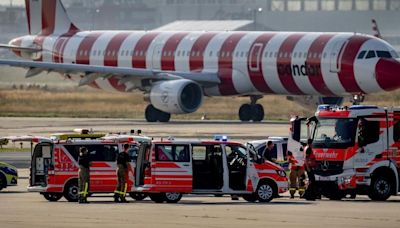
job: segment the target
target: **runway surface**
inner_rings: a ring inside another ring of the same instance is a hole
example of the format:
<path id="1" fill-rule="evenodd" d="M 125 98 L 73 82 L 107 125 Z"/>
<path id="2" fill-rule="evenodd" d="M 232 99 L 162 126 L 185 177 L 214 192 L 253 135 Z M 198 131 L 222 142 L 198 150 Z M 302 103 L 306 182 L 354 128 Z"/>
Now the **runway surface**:
<path id="1" fill-rule="evenodd" d="M 28 170 L 24 169 L 19 172 L 22 177 L 18 187 L 11 187 L 0 192 L 0 221 L 1 227 L 14 228 L 37 227 L 45 228 L 66 227 L 159 227 L 167 228 L 185 227 L 236 227 L 240 228 L 247 227 L 329 227 L 400 227 L 400 220 L 398 213 L 400 209 L 400 196 L 392 197 L 387 202 L 372 202 L 366 196 L 361 196 L 354 200 L 332 201 L 325 199 L 318 201 L 307 201 L 297 198 L 290 200 L 287 193 L 280 198 L 266 204 L 256 203 L 249 203 L 241 199 L 233 202 L 229 196 L 220 197 L 204 196 L 184 196 L 178 204 L 156 204 L 147 199 L 141 202 L 130 199 L 128 204 L 113 204 L 112 194 L 89 197 L 91 203 L 87 205 L 80 205 L 76 203 L 70 203 L 63 199 L 58 202 L 48 202 L 40 194 L 26 192 Z"/>

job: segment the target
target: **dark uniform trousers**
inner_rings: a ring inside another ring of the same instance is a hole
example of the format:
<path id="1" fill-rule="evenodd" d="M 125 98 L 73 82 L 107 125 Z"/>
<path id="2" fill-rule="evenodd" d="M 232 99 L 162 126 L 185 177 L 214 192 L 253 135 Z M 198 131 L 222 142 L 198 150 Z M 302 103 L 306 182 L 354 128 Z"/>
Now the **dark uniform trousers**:
<path id="1" fill-rule="evenodd" d="M 80 200 L 84 200 L 85 201 L 89 192 L 90 173 L 89 168 L 87 168 L 82 165 L 80 165 L 79 174 L 79 184 L 78 182 L 79 188 L 79 194 Z"/>
<path id="2" fill-rule="evenodd" d="M 128 173 L 128 169 L 123 166 L 125 165 L 121 164 L 118 164 L 117 175 L 117 187 L 114 193 L 119 195 L 121 199 L 123 199 L 124 200 L 126 195 L 127 189 L 127 185 L 126 178 Z"/>

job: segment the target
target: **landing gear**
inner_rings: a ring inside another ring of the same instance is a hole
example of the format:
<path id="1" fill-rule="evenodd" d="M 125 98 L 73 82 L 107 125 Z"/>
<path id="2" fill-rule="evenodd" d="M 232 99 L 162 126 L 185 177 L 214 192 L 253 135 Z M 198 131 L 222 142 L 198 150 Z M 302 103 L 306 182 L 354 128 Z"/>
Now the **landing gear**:
<path id="1" fill-rule="evenodd" d="M 246 122 L 252 120 L 255 122 L 259 122 L 263 120 L 265 115 L 263 106 L 259 104 L 256 104 L 257 100 L 261 99 L 263 97 L 261 96 L 251 96 L 251 103 L 249 104 L 244 104 L 240 107 L 239 112 L 239 119 L 242 121 Z"/>
<path id="2" fill-rule="evenodd" d="M 155 108 L 152 104 L 148 105 L 145 111 L 145 117 L 148 122 L 158 122 L 156 121 L 163 122 L 169 122 L 171 115 L 172 114 L 164 112 Z"/>
<path id="3" fill-rule="evenodd" d="M 363 102 L 364 102 L 365 97 L 364 94 L 357 94 L 353 95 L 353 96 L 351 101 L 353 105 L 359 105 Z"/>

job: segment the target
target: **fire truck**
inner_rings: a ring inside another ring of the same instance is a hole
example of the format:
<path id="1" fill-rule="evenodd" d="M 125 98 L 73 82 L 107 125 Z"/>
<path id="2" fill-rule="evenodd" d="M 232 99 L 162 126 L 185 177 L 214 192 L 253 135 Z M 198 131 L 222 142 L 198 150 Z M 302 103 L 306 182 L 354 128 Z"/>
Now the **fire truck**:
<path id="1" fill-rule="evenodd" d="M 89 190 L 90 194 L 101 193 L 113 193 L 117 182 L 116 171 L 116 160 L 118 152 L 123 150 L 123 144 L 130 144 L 131 166 L 135 167 L 135 161 L 139 142 L 150 141 L 150 138 L 138 135 L 118 134 L 106 134 L 90 133 L 88 130 L 81 133 L 61 134 L 56 134 L 49 138 L 37 136 L 30 136 L 8 137 L 12 142 L 26 142 L 31 143 L 32 147 L 29 187 L 27 191 L 34 192 L 39 192 L 46 199 L 50 201 L 58 201 L 64 196 L 69 202 L 76 202 L 78 199 L 78 172 L 79 168 L 78 161 L 79 151 L 81 147 L 86 147 L 90 154 L 91 165 L 90 168 L 90 179 Z M 141 193 L 137 193 L 133 191 L 133 177 L 130 176 L 128 182 L 128 192 L 134 198 L 140 200 L 146 196 Z"/>
<path id="2" fill-rule="evenodd" d="M 363 195 L 368 195 L 371 200 L 383 201 L 399 192 L 399 186 L 400 156 L 399 152 L 400 142 L 400 108 L 386 108 L 374 106 L 358 105 L 347 107 L 333 107 L 326 105 L 320 105 L 314 117 L 304 118 L 295 117 L 291 119 L 291 133 L 288 144 L 288 148 L 300 162 L 304 162 L 303 153 L 303 147 L 309 137 L 313 140 L 312 146 L 316 159 L 315 175 L 317 188 L 321 194 L 333 200 L 338 200 L 350 195 L 354 197 L 358 194 Z"/>
<path id="3" fill-rule="evenodd" d="M 270 162 L 264 162 L 251 147 L 242 144 L 237 142 L 230 141 L 225 137 L 216 137 L 215 140 L 181 140 L 177 139 L 161 140 L 142 143 L 139 149 L 135 172 L 134 191 L 148 193 L 151 199 L 157 203 L 175 203 L 179 201 L 183 194 L 201 194 L 220 195 L 224 194 L 237 195 L 241 195 L 246 201 L 253 202 L 257 201 L 262 202 L 268 202 L 288 189 L 288 181 L 284 170 L 280 166 Z"/>

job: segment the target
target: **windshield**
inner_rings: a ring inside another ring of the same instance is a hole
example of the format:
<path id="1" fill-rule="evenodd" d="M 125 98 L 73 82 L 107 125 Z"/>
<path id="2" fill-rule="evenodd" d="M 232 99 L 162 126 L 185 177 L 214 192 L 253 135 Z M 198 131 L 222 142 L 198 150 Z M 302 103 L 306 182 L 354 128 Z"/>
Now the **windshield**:
<path id="1" fill-rule="evenodd" d="M 313 135 L 314 135 L 313 146 L 315 148 L 346 148 L 354 145 L 357 126 L 357 120 L 353 118 L 345 118 L 335 119 L 329 118 L 331 119 L 319 119 L 318 125 L 316 123 Z"/>

